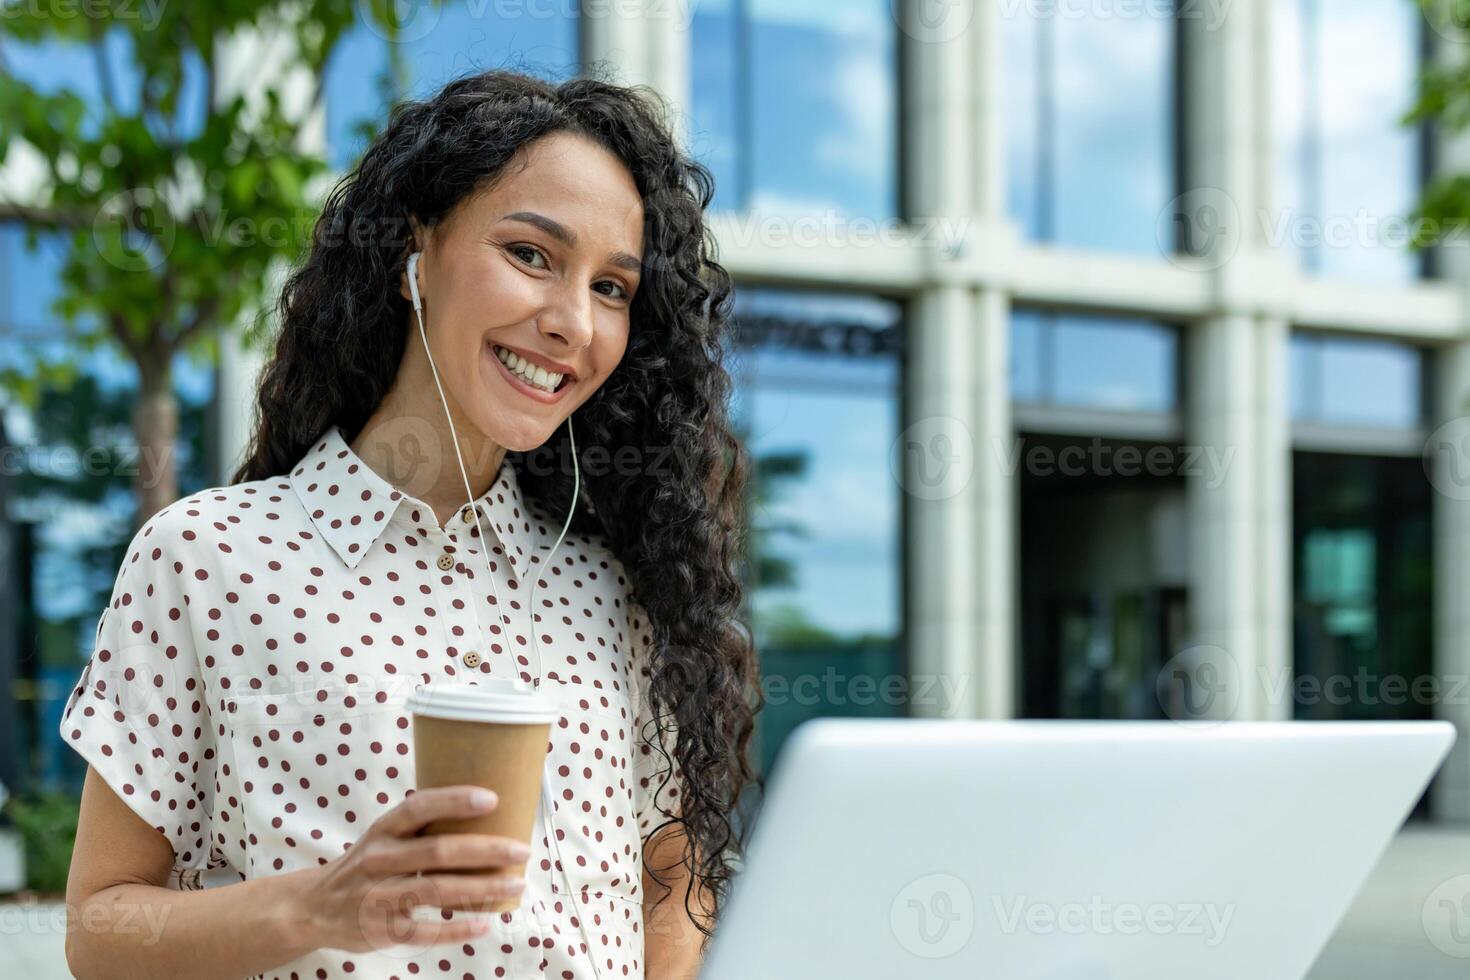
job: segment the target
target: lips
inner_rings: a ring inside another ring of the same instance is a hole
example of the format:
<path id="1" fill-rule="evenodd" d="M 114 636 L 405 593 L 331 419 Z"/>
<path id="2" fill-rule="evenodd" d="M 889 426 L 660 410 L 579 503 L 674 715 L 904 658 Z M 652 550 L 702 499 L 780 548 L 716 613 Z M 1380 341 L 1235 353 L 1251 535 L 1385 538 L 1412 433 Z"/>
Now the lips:
<path id="1" fill-rule="evenodd" d="M 554 393 L 569 375 L 559 372 L 550 371 L 544 367 L 534 364 L 519 354 L 499 345 L 492 345 L 495 355 L 513 375 L 531 386 L 548 393 Z"/>
<path id="2" fill-rule="evenodd" d="M 567 396 L 578 379 L 577 375 L 569 370 L 563 371 L 553 371 L 543 363 L 533 365 L 524 354 L 487 341 L 482 350 L 487 359 L 495 362 L 494 370 L 502 377 L 509 388 L 530 400 L 547 406 L 557 404 Z M 546 372 L 546 381 L 540 384 L 534 382 L 535 376 L 532 372 L 536 367 Z M 558 385 L 552 390 L 548 387 L 555 376 Z M 518 369 L 511 367 L 518 362 L 523 362 Z M 553 366 L 566 367 L 556 362 L 551 362 Z"/>

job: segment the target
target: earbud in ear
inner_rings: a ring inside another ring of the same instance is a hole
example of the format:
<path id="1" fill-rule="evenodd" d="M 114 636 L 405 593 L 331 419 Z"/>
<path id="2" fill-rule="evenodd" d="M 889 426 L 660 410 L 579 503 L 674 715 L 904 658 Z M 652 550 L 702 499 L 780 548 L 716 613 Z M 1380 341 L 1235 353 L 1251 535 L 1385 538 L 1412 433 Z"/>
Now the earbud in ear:
<path id="1" fill-rule="evenodd" d="M 406 273 L 413 307 L 416 312 L 422 314 L 422 304 L 416 274 L 416 269 L 422 253 L 420 251 L 416 251 L 409 256 L 407 262 Z"/>

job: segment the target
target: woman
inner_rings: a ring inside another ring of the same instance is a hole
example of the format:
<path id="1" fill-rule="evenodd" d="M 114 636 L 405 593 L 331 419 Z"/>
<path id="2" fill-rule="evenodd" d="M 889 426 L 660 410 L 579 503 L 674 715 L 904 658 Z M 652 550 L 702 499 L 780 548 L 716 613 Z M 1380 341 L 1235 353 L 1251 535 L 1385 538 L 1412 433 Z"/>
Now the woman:
<path id="1" fill-rule="evenodd" d="M 729 379 L 721 363 L 731 281 L 709 254 L 702 214 L 713 195 L 708 171 L 681 155 L 659 116 L 634 91 L 583 78 L 559 86 L 495 70 L 453 82 L 430 100 L 405 104 L 325 204 L 307 261 L 284 286 L 278 345 L 260 380 L 254 438 L 232 486 L 203 491 L 155 514 L 135 536 L 98 629 L 95 654 L 66 705 L 60 732 L 90 762 L 67 896 L 79 924 L 68 932 L 68 960 L 77 977 L 459 977 L 664 978 L 694 975 L 739 851 L 731 811 L 751 775 L 746 756 L 757 689 L 734 561 L 745 458 L 727 422 Z M 530 846 L 488 834 L 417 835 L 427 823 L 495 806 L 465 786 L 415 791 L 408 695 L 421 682 L 474 684 L 477 678 L 517 679 L 558 695 L 564 716 L 552 728 L 544 777 L 554 806 Z M 520 896 L 514 913 L 464 915 L 504 896 Z M 205 870 L 227 876 L 222 886 L 201 888 Z"/>

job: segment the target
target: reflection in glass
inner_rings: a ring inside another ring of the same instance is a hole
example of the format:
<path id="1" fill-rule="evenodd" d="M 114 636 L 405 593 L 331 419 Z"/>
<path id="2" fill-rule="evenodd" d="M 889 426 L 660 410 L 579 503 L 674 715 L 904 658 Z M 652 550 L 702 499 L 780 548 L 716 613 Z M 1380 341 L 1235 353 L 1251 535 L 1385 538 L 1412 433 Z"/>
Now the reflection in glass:
<path id="1" fill-rule="evenodd" d="M 349 167 L 366 147 L 368 130 L 382 126 L 394 88 L 389 78 L 400 73 L 408 97 L 425 98 L 453 78 L 495 68 L 519 70 L 555 81 L 567 80 L 578 71 L 576 3 L 487 3 L 482 0 L 450 0 L 442 4 L 412 4 L 412 16 L 406 19 L 396 47 L 385 39 L 381 28 L 360 21 L 339 43 L 329 61 L 325 79 L 328 157 L 334 167 Z"/>
<path id="2" fill-rule="evenodd" d="M 1021 403 L 1041 403 L 1048 400 L 1048 387 L 1046 381 L 1049 359 L 1043 343 L 1051 337 L 1052 317 L 1013 309 L 1010 321 L 1010 379 L 1012 400 Z"/>
<path id="3" fill-rule="evenodd" d="M 1303 422 L 1407 428 L 1417 427 L 1423 421 L 1425 356 L 1421 349 L 1402 343 L 1387 341 L 1296 333 L 1290 338 L 1291 404 L 1292 419 Z"/>
<path id="4" fill-rule="evenodd" d="M 7 588 L 13 590 L 17 628 L 10 656 L 15 684 L 0 713 L 11 726 L 13 790 L 43 787 L 76 791 L 81 786 L 87 763 L 54 736 L 68 694 L 90 651 L 99 612 L 104 609 L 133 532 L 136 500 L 132 484 L 137 468 L 130 418 L 137 401 L 137 368 L 111 343 L 84 353 L 59 339 L 64 331 L 53 316 L 40 341 L 16 333 L 0 321 L 0 368 L 30 374 L 39 359 L 71 365 L 77 373 L 67 386 L 40 385 L 34 406 L 13 399 L 6 407 L 0 433 L 10 468 L 5 477 Z M 179 404 L 179 435 L 174 445 L 181 497 L 219 483 L 209 455 L 214 451 L 209 417 L 216 397 L 213 368 L 180 354 L 172 367 Z M 55 286 L 39 280 L 36 285 L 55 292 Z"/>
<path id="5" fill-rule="evenodd" d="M 1013 399 L 1019 402 L 1142 412 L 1168 412 L 1177 406 L 1178 331 L 1172 327 L 1152 321 L 1044 313 L 1014 309 L 1011 318 Z"/>
<path id="6" fill-rule="evenodd" d="M 1413 100 L 1420 63 L 1422 19 L 1413 3 L 1389 0 L 1280 0 L 1273 4 L 1275 182 L 1279 190 L 1268 221 L 1271 241 L 1300 256 L 1306 270 L 1323 275 L 1383 283 L 1406 282 L 1420 275 L 1421 261 L 1405 247 L 1408 215 L 1416 203 L 1420 185 L 1421 133 L 1398 122 Z"/>
<path id="7" fill-rule="evenodd" d="M 898 432 L 900 307 L 874 298 L 747 289 L 736 294 L 737 346 L 733 358 L 736 381 L 735 416 L 753 463 L 749 501 L 750 545 L 748 588 L 768 704 L 760 720 L 760 761 L 766 771 L 787 734 L 800 721 L 820 715 L 902 715 L 905 698 L 893 686 L 906 684 L 900 653 L 900 490 L 889 474 L 889 454 Z"/>
<path id="8" fill-rule="evenodd" d="M 1172 110 L 1174 85 L 1174 20 L 1167 16 L 1066 17 L 1048 4 L 1018 4 L 1003 18 L 1006 98 L 1008 209 L 1031 239 L 1093 249 L 1157 253 L 1161 247 L 1156 232 L 1157 217 L 1175 193 Z"/>
<path id="9" fill-rule="evenodd" d="M 716 181 L 715 209 L 888 218 L 897 213 L 897 32 L 889 0 L 707 0 L 693 8 L 691 64 L 693 99 L 689 142 L 693 155 L 713 171 Z"/>
<path id="10" fill-rule="evenodd" d="M 1364 720 L 1431 717 L 1433 700 L 1412 695 L 1415 685 L 1431 679 L 1432 548 L 1429 486 L 1419 459 L 1296 453 L 1294 457 L 1294 640 L 1297 687 L 1294 693 L 1296 718 L 1319 720 Z"/>

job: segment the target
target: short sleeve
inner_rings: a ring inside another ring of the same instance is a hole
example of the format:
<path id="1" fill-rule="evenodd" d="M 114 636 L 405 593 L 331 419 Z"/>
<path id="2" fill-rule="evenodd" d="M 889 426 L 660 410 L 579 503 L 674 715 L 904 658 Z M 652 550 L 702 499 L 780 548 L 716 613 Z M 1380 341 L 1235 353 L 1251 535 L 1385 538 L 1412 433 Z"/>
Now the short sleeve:
<path id="1" fill-rule="evenodd" d="M 59 732 L 135 813 L 165 836 L 175 854 L 174 872 L 206 868 L 209 862 L 216 765 L 215 741 L 208 701 L 193 638 L 185 581 L 197 574 L 185 539 L 193 533 L 170 530 L 179 519 L 166 509 L 153 516 L 133 537 L 97 627 L 93 651 L 62 711 Z"/>
<path id="2" fill-rule="evenodd" d="M 649 657 L 653 642 L 651 624 L 645 611 L 635 600 L 628 601 L 632 670 L 635 681 L 634 764 L 636 815 L 640 836 L 646 836 L 666 822 L 680 815 L 682 773 L 673 755 L 677 729 L 674 719 L 669 713 L 656 722 L 648 692 L 651 680 Z"/>

